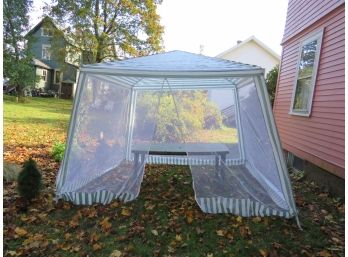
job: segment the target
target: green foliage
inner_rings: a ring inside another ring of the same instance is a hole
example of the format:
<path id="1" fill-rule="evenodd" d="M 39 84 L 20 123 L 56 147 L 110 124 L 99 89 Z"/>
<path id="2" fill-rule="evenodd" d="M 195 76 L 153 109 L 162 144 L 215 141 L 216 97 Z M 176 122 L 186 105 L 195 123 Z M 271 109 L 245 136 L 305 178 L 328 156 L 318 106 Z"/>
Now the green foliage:
<path id="1" fill-rule="evenodd" d="M 17 181 L 18 191 L 21 197 L 22 197 L 28 202 L 32 199 L 36 197 L 39 193 L 41 185 L 41 174 L 37 167 L 36 163 L 32 158 L 28 158 L 30 159 L 28 160 L 24 163 L 22 171 L 19 173 Z"/>
<path id="2" fill-rule="evenodd" d="M 9 83 L 15 87 L 19 96 L 23 94 L 23 90 L 28 87 L 36 85 L 35 84 L 36 77 L 34 68 L 32 64 L 32 57 L 25 43 L 24 36 L 23 36 L 28 27 L 29 22 L 28 17 L 29 10 L 32 5 L 32 1 L 12 0 L 4 0 L 3 5 L 3 33 L 4 37 L 3 42 L 3 61 L 4 77 L 9 78 Z"/>
<path id="3" fill-rule="evenodd" d="M 190 138 L 192 133 L 195 131 L 203 129 L 217 129 L 222 127 L 222 118 L 218 108 L 216 105 L 208 100 L 207 92 L 201 91 L 182 91 L 184 92 L 166 93 L 162 94 L 158 93 L 146 93 L 139 98 L 137 104 L 139 110 L 144 111 L 138 115 L 144 117 L 139 123 L 139 127 L 142 128 L 148 129 L 156 125 L 155 132 L 155 136 L 154 140 L 158 142 L 181 142 Z"/>
<path id="4" fill-rule="evenodd" d="M 266 78 L 266 83 L 268 92 L 272 106 L 273 106 L 274 101 L 275 97 L 277 81 L 278 77 L 279 69 L 279 65 L 277 65 L 273 68 L 267 73 Z"/>
<path id="5" fill-rule="evenodd" d="M 46 10 L 55 23 L 61 27 L 64 34 L 64 38 L 69 46 L 64 50 L 69 57 L 80 61 L 81 55 L 84 63 L 102 62 L 103 60 L 118 59 L 125 57 L 146 55 L 158 52 L 162 50 L 162 38 L 163 28 L 160 24 L 160 17 L 156 12 L 157 6 L 162 0 L 133 1 L 129 0 L 117 1 L 119 0 L 98 0 L 94 1 L 84 0 L 70 1 L 72 0 L 53 0 L 50 6 L 46 6 Z M 59 42 L 54 38 L 57 36 L 60 40 L 62 35 L 53 35 L 53 42 Z M 62 48 L 57 47 L 53 47 L 53 51 L 61 51 Z"/>
<path id="6" fill-rule="evenodd" d="M 52 153 L 51 153 L 53 157 L 55 160 L 56 161 L 61 162 L 64 156 L 65 149 L 65 145 L 66 144 L 57 142 L 55 143 L 54 144 L 52 148 Z"/>

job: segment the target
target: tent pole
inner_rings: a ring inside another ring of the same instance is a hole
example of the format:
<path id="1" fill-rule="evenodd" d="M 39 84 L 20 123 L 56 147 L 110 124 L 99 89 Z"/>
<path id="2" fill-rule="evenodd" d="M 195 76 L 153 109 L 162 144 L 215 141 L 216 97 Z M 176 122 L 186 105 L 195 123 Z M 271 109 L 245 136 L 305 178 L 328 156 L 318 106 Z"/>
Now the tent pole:
<path id="1" fill-rule="evenodd" d="M 133 128 L 135 115 L 136 99 L 136 90 L 132 89 L 130 99 L 130 113 L 127 130 L 127 143 L 126 156 L 126 160 L 131 160 L 131 146 L 133 134 Z"/>
<path id="2" fill-rule="evenodd" d="M 240 111 L 239 98 L 237 90 L 237 88 L 235 88 L 234 91 L 235 96 L 236 118 L 238 130 L 238 143 L 240 151 L 240 156 L 243 163 L 245 162 L 245 157 L 244 144 L 242 128 Z"/>

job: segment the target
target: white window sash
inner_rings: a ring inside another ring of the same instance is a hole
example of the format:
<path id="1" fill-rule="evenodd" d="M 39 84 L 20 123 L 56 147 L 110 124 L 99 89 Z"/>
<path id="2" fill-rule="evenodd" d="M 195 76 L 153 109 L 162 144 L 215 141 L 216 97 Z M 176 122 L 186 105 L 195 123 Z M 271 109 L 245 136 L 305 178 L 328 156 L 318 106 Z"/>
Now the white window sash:
<path id="1" fill-rule="evenodd" d="M 47 44 L 43 44 L 42 47 L 42 59 L 49 60 L 51 60 L 51 45 Z"/>
<path id="2" fill-rule="evenodd" d="M 45 28 L 42 27 L 41 30 L 41 36 L 48 37 L 52 37 L 52 35 L 49 35 L 49 30 L 51 29 Z M 48 34 L 45 33 L 46 31 L 47 33 Z"/>
<path id="3" fill-rule="evenodd" d="M 62 77 L 63 73 L 60 71 L 62 70 L 57 69 L 57 70 L 54 70 L 54 82 L 55 84 L 59 84 L 62 80 L 63 75 Z M 59 76 L 59 80 L 61 81 L 57 82 L 57 78 L 56 73 L 58 71 L 60 72 Z"/>
<path id="4" fill-rule="evenodd" d="M 293 87 L 292 97 L 291 102 L 289 114 L 302 116 L 309 117 L 311 113 L 312 106 L 315 86 L 319 61 L 320 57 L 321 47 L 324 29 L 320 29 L 319 31 L 316 31 L 308 36 L 300 43 L 299 52 L 297 60 L 296 75 Z M 318 43 L 316 49 L 315 57 L 313 65 L 313 70 L 311 76 L 307 76 L 299 77 L 299 68 L 301 60 L 303 47 L 316 39 Z M 293 105 L 294 105 L 296 95 L 297 83 L 299 79 L 304 79 L 306 78 L 311 78 L 310 90 L 307 105 L 307 109 L 302 110 L 298 109 L 294 109 Z"/>

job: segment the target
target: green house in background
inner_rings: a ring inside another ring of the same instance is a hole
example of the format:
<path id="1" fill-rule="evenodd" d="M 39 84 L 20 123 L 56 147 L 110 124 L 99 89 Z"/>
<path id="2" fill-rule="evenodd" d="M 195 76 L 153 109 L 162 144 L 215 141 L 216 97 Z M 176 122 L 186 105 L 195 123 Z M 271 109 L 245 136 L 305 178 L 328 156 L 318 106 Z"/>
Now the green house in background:
<path id="1" fill-rule="evenodd" d="M 67 61 L 67 56 L 57 56 L 60 55 L 65 55 L 63 51 L 53 51 L 53 30 L 59 30 L 49 17 L 44 17 L 41 21 L 28 32 L 26 36 L 28 40 L 28 45 L 31 52 L 34 56 L 33 64 L 35 67 L 35 71 L 39 78 L 39 80 L 36 84 L 36 88 L 40 88 L 45 91 L 51 90 L 57 92 L 61 98 L 71 98 L 74 94 L 79 71 L 78 63 L 73 64 L 73 63 Z M 62 46 L 62 48 L 67 47 L 63 35 L 58 41 Z"/>

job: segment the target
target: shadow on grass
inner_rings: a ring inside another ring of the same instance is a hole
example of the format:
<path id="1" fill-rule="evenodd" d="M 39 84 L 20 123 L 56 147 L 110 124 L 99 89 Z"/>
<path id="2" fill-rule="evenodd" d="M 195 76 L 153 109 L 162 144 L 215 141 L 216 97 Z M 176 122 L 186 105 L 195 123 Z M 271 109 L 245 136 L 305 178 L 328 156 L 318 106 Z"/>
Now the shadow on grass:
<path id="1" fill-rule="evenodd" d="M 67 126 L 68 122 L 69 124 L 69 119 L 63 118 L 46 118 L 48 117 L 42 118 L 35 118 L 27 117 L 23 118 L 15 117 L 4 117 L 4 121 L 7 122 L 13 122 L 25 124 L 31 124 L 29 125 L 36 124 L 43 124 L 52 125 Z"/>

